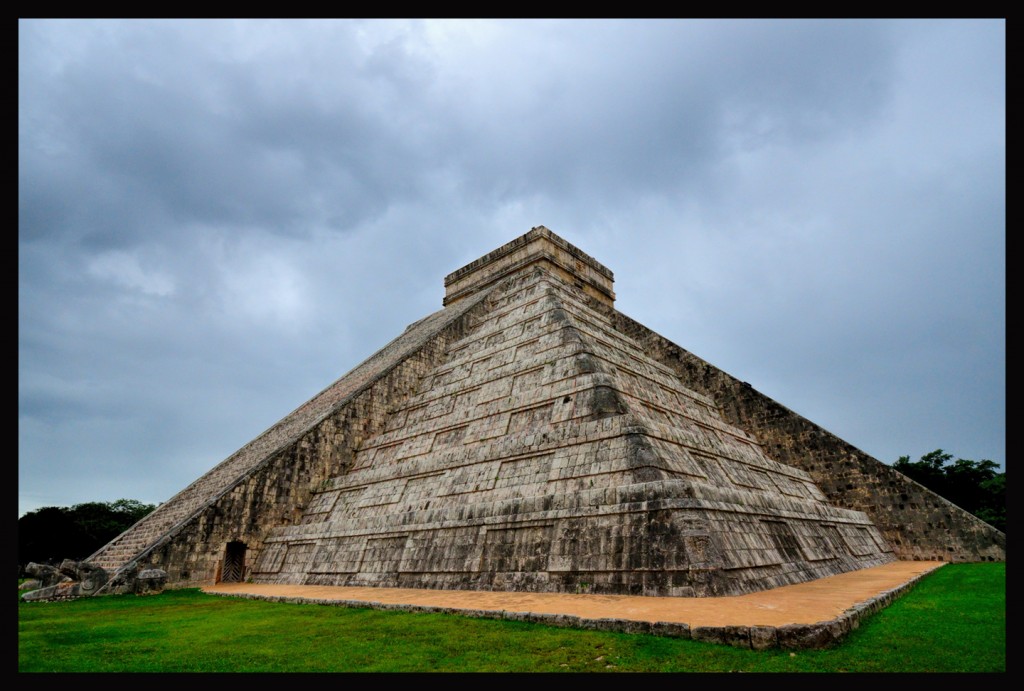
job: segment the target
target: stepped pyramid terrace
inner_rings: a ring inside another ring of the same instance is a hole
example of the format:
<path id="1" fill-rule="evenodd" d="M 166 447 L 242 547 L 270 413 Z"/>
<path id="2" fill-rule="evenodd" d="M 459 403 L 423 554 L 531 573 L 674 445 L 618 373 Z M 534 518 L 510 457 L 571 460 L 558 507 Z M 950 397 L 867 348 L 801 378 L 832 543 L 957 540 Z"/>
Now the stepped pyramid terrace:
<path id="1" fill-rule="evenodd" d="M 229 582 L 602 593 L 705 597 L 748 593 L 902 560 L 1005 561 L 1004 534 L 615 309 L 612 271 L 541 225 L 445 277 L 443 308 L 410 325 L 403 333 L 83 562 L 111 577 L 98 579 L 94 592 L 115 591 L 120 579 L 149 568 L 162 569 L 171 588 Z"/>

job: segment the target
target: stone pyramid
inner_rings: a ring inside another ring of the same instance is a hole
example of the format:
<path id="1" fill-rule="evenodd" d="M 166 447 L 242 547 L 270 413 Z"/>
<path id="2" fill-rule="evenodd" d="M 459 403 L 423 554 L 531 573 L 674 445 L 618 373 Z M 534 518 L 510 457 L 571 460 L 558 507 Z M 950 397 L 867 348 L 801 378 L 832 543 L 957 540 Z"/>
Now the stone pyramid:
<path id="1" fill-rule="evenodd" d="M 86 561 L 116 576 L 150 565 L 167 571 L 171 586 L 250 579 L 256 582 L 711 596 L 750 592 L 903 559 L 1005 560 L 1005 535 L 615 310 L 611 271 L 541 225 L 446 277 L 444 308 L 409 326 L 403 334 L 186 488 Z"/>
<path id="2" fill-rule="evenodd" d="M 749 434 L 723 421 L 713 400 L 682 386 L 675 373 L 647 356 L 636 342 L 616 331 L 595 304 L 610 299 L 609 271 L 541 226 L 527 235 L 522 243 L 464 268 L 449 285 L 448 306 L 477 295 L 485 307 L 467 334 L 449 345 L 439 365 L 424 373 L 415 394 L 390 410 L 384 432 L 366 441 L 355 454 L 353 466 L 316 489 L 298 524 L 272 529 L 251 572 L 256 582 L 407 587 L 575 591 L 694 596 L 733 594 L 816 578 L 894 560 L 891 549 L 864 513 L 831 506 L 807 473 L 772 461 Z"/>

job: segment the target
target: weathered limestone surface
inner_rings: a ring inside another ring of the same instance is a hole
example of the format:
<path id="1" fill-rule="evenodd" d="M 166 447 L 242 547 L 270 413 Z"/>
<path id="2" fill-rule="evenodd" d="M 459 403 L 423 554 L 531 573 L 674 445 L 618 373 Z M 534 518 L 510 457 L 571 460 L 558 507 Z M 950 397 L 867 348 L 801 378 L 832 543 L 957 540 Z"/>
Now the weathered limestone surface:
<path id="1" fill-rule="evenodd" d="M 356 453 L 354 467 L 315 494 L 299 525 L 278 528 L 267 539 L 252 574 L 257 582 L 414 587 L 549 590 L 697 596 L 737 594 L 892 561 L 891 550 L 863 513 L 829 506 L 806 473 L 770 460 L 751 436 L 721 420 L 711 399 L 683 388 L 672 371 L 647 357 L 636 344 L 613 329 L 607 315 L 586 306 L 587 293 L 538 262 L 494 288 L 478 326 L 449 347 L 447 358 L 425 377 L 418 393 L 390 416 L 384 433 L 366 442 Z"/>
<path id="2" fill-rule="evenodd" d="M 112 578 L 103 568 L 91 563 L 65 559 L 58 568 L 44 567 L 60 575 L 60 580 L 55 581 L 52 577 L 44 581 L 35 580 L 26 582 L 19 590 L 29 590 L 21 597 L 25 601 L 69 600 L 98 594 L 102 590 L 112 593 L 123 594 L 148 594 L 160 592 L 166 584 L 167 574 L 163 570 L 150 568 L 140 572 L 134 565 L 123 568 Z M 32 563 L 28 568 L 40 571 L 40 565 Z"/>
<path id="3" fill-rule="evenodd" d="M 502 279 L 515 274 L 532 265 L 539 265 L 564 283 L 575 287 L 604 306 L 611 307 L 615 298 L 612 287 L 613 275 L 609 269 L 582 251 L 542 226 L 537 226 L 527 233 L 448 275 L 445 279 L 446 293 L 442 304 L 447 307 L 496 283 Z"/>
<path id="4" fill-rule="evenodd" d="M 45 564 L 30 562 L 26 567 L 26 573 L 39 582 L 39 587 L 47 587 L 55 585 L 61 582 L 72 580 L 71 578 L 57 567 Z"/>
<path id="5" fill-rule="evenodd" d="M 169 586 L 218 581 L 228 542 L 245 544 L 247 553 L 258 553 L 264 536 L 271 528 L 297 521 L 313 490 L 350 466 L 354 450 L 365 439 L 382 431 L 388 409 L 412 393 L 422 376 L 443 355 L 447 341 L 458 337 L 471 326 L 484 294 L 448 310 L 441 310 L 408 327 L 399 337 L 178 494 L 88 559 L 112 573 L 131 564 L 150 565 L 167 570 Z M 247 556 L 242 577 L 246 577 L 250 560 Z"/>
<path id="6" fill-rule="evenodd" d="M 893 547 L 898 558 L 903 560 L 982 561 L 1005 561 L 1005 534 L 761 393 L 749 385 L 722 371 L 619 312 L 613 312 L 612 322 L 618 331 L 636 340 L 648 355 L 673 370 L 684 384 L 716 401 L 725 419 L 755 436 L 775 460 L 806 471 L 832 504 L 865 512 Z"/>
<path id="7" fill-rule="evenodd" d="M 541 226 L 446 277 L 445 308 L 412 325 L 399 337 L 153 512 L 87 560 L 112 575 L 152 567 L 165 570 L 169 586 L 249 579 L 274 582 L 705 595 L 738 593 L 806 580 L 901 558 L 1005 559 L 1004 535 L 613 309 L 612 271 Z"/>

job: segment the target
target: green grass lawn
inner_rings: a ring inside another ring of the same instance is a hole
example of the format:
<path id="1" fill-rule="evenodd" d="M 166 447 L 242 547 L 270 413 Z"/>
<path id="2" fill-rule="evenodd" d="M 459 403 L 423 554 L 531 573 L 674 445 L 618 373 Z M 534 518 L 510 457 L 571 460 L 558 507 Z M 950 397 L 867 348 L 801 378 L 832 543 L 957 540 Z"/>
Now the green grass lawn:
<path id="1" fill-rule="evenodd" d="M 889 607 L 867 619 L 837 648 L 819 651 L 754 651 L 673 638 L 555 628 L 537 624 L 446 615 L 268 602 L 207 595 L 195 589 L 168 591 L 156 596 L 109 596 L 54 603 L 19 603 L 18 663 L 20 672 L 502 672 L 611 672 L 626 671 L 727 672 L 1005 672 L 1005 563 L 950 564 L 929 575 Z"/>

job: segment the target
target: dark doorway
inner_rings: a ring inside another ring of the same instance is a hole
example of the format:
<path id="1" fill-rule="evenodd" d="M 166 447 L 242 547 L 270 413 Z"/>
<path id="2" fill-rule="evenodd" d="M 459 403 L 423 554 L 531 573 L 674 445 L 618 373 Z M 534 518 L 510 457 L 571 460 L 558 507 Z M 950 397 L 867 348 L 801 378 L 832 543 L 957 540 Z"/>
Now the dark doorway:
<path id="1" fill-rule="evenodd" d="M 245 564 L 246 544 L 241 542 L 233 541 L 226 544 L 223 566 L 221 573 L 221 582 L 229 583 L 238 582 L 242 582 L 244 578 Z"/>

